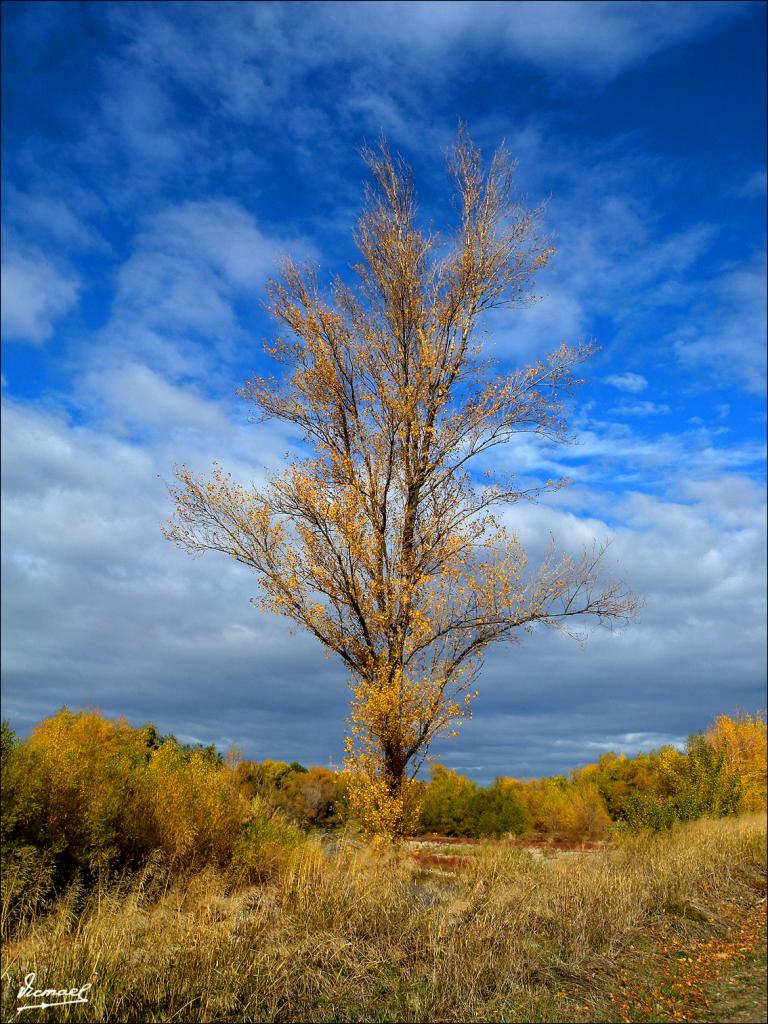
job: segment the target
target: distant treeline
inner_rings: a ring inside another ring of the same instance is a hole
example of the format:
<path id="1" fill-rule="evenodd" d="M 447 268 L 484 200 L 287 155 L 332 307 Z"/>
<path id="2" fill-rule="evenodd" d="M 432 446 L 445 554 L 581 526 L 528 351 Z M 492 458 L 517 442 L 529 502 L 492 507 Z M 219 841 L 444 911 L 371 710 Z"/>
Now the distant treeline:
<path id="1" fill-rule="evenodd" d="M 485 787 L 439 764 L 432 764 L 430 782 L 421 782 L 420 832 L 477 838 L 532 835 L 566 839 L 605 837 L 612 828 L 659 831 L 681 821 L 764 809 L 766 805 L 766 717 L 761 712 L 719 717 L 707 732 L 690 736 L 685 753 L 670 746 L 632 758 L 607 752 L 598 762 L 575 770 L 569 775 L 525 781 L 502 777 Z M 242 762 L 233 768 L 239 783 L 303 827 L 334 827 L 347 821 L 343 773 L 267 760 L 261 763 Z"/>
<path id="2" fill-rule="evenodd" d="M 59 879 L 103 869 L 131 869 L 155 853 L 179 868 L 212 864 L 241 879 L 267 875 L 309 829 L 355 828 L 348 815 L 344 775 L 325 768 L 268 760 L 258 763 L 241 759 L 234 751 L 224 759 L 214 747 L 188 746 L 169 736 L 161 736 L 153 726 L 133 727 L 124 719 L 110 720 L 98 713 L 63 710 L 38 724 L 28 739 L 20 740 L 5 722 L 2 729 L 2 834 L 4 879 L 25 864 Z M 526 836 L 600 839 L 615 829 L 659 831 L 681 821 L 762 809 L 766 807 L 766 717 L 759 713 L 719 717 L 705 733 L 690 737 L 685 753 L 670 747 L 632 758 L 611 753 L 569 775 L 530 781 L 500 778 L 485 788 L 439 764 L 431 766 L 431 781 L 421 783 L 421 831 L 470 837 Z"/>

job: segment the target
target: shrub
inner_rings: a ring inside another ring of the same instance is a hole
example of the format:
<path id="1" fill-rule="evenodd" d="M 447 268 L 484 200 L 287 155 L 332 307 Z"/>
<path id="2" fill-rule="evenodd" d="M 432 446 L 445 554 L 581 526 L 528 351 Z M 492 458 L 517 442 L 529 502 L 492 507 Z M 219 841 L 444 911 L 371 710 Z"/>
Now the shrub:
<path id="1" fill-rule="evenodd" d="M 720 715 L 706 733 L 706 740 L 712 748 L 723 756 L 727 772 L 740 780 L 741 787 L 740 810 L 744 812 L 766 810 L 768 782 L 766 766 L 768 760 L 766 715 L 764 711 L 753 714 L 739 713 L 732 717 Z"/>
<path id="2" fill-rule="evenodd" d="M 2 735 L 3 768 L 2 823 L 4 893 L 12 902 L 35 866 L 39 875 L 61 885 L 78 874 L 132 868 L 159 853 L 174 870 L 214 866 L 241 878 L 267 875 L 281 860 L 281 851 L 293 848 L 301 834 L 280 813 L 246 791 L 235 759 L 225 763 L 213 747 L 180 745 L 173 737 L 159 737 L 154 727 L 133 728 L 124 719 L 110 720 L 94 711 L 73 713 L 66 708 L 38 725 L 28 741 L 20 742 L 5 724 Z"/>
<path id="3" fill-rule="evenodd" d="M 95 711 L 74 713 L 65 708 L 57 714 L 43 721 L 34 729 L 28 744 L 32 770 L 43 791 L 38 804 L 39 826 L 44 828 L 45 838 L 36 829 L 36 844 L 48 846 L 62 862 L 72 867 L 95 869 L 137 852 L 128 840 L 132 831 L 141 777 L 148 760 L 147 735 L 144 730 L 132 728 L 125 719 L 107 720 Z"/>
<path id="4" fill-rule="evenodd" d="M 729 769 L 724 753 L 714 748 L 705 735 L 693 735 L 689 740 L 687 755 L 668 747 L 659 753 L 660 771 L 665 784 L 661 793 L 632 793 L 625 803 L 623 818 L 630 829 L 656 832 L 666 829 L 679 822 L 691 821 L 703 817 L 721 817 L 737 813 L 742 801 L 742 785 L 740 776 Z"/>
<path id="5" fill-rule="evenodd" d="M 420 819 L 420 824 L 423 831 L 436 832 L 447 835 L 470 835 L 473 821 L 472 807 L 477 788 L 474 782 L 439 764 L 432 764 L 431 769 L 431 782 L 424 788 Z"/>
<path id="6" fill-rule="evenodd" d="M 487 788 L 478 789 L 470 799 L 468 827 L 471 835 L 479 837 L 500 836 L 509 834 L 522 835 L 528 830 L 529 820 L 521 803 L 514 786 L 498 777 L 493 785 Z"/>

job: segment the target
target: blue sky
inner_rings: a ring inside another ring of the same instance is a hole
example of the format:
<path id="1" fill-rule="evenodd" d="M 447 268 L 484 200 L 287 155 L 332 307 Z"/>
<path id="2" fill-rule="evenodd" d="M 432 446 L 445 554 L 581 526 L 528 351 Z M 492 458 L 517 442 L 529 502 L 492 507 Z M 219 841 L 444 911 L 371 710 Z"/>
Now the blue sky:
<path id="1" fill-rule="evenodd" d="M 243 569 L 214 558 L 191 560 L 162 540 L 159 526 L 171 511 L 164 484 L 181 461 L 206 471 L 215 458 L 243 479 L 256 478 L 302 448 L 299 437 L 275 424 L 254 426 L 233 391 L 251 370 L 265 368 L 260 342 L 272 331 L 263 311 L 264 283 L 282 253 L 315 259 L 324 275 L 348 275 L 365 174 L 359 147 L 383 132 L 414 167 L 424 219 L 449 226 L 443 159 L 461 117 L 488 155 L 504 138 L 518 164 L 518 185 L 532 204 L 548 198 L 546 221 L 559 253 L 535 288 L 542 299 L 530 308 L 495 314 L 485 326 L 500 364 L 515 367 L 566 341 L 594 337 L 600 346 L 572 414 L 578 444 L 558 451 L 526 439 L 498 455 L 498 466 L 532 480 L 563 473 L 574 483 L 542 505 L 514 506 L 507 518 L 537 559 L 552 537 L 569 551 L 611 535 L 611 564 L 647 602 L 637 623 L 616 633 L 595 632 L 582 646 L 546 632 L 488 655 L 473 722 L 436 752 L 442 761 L 477 778 L 559 772 L 611 749 L 632 752 L 681 739 L 720 712 L 765 702 L 765 5 L 761 3 L 457 3 L 3 4 L 3 711 L 22 732 L 65 702 L 155 723 L 188 739 L 238 746 L 248 755 L 324 764 L 340 761 L 347 694 L 344 671 L 311 641 L 248 605 L 256 587 Z"/>

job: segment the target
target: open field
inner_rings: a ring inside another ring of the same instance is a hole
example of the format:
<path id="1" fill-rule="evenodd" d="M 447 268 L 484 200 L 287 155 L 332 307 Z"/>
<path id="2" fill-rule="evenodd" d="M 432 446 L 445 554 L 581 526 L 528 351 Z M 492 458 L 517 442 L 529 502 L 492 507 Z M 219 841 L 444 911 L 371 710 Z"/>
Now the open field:
<path id="1" fill-rule="evenodd" d="M 86 1021 L 618 1021 L 754 1019 L 765 886 L 766 828 L 762 815 L 692 823 L 659 835 L 564 855 L 542 856 L 504 844 L 464 844 L 462 869 L 443 873 L 417 861 L 407 848 L 397 853 L 343 841 L 333 852 L 312 838 L 294 850 L 279 871 L 260 884 L 231 890 L 213 870 L 175 881 L 158 861 L 137 878 L 106 882 L 87 893 L 75 885 L 63 894 L 50 913 L 37 915 L 4 945 L 2 1018 Z M 18 988 L 29 971 L 39 987 L 69 987 L 93 981 L 88 1004 L 16 1014 Z"/>

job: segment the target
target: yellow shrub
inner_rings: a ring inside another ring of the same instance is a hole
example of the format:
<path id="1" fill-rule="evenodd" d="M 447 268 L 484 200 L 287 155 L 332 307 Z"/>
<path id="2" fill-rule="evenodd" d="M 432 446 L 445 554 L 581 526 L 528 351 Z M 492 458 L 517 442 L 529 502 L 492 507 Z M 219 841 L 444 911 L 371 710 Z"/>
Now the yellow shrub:
<path id="1" fill-rule="evenodd" d="M 45 827 L 52 847 L 92 866 L 108 863 L 118 854 L 121 836 L 132 813 L 138 778 L 146 762 L 147 751 L 145 730 L 133 729 L 124 718 L 109 721 L 95 711 L 74 713 L 65 708 L 59 713 L 41 722 L 32 733 L 28 744 L 35 755 L 45 794 Z"/>
<path id="2" fill-rule="evenodd" d="M 601 838 L 607 833 L 611 823 L 604 801 L 595 785 L 590 782 L 558 791 L 552 790 L 545 798 L 542 810 L 547 830 L 553 835 L 574 838 L 580 837 Z"/>
<path id="3" fill-rule="evenodd" d="M 730 773 L 740 777 L 742 788 L 741 811 L 758 811 L 766 808 L 767 798 L 767 775 L 766 762 L 768 754 L 767 743 L 766 716 L 762 711 L 754 714 L 740 713 L 732 717 L 725 715 L 719 716 L 706 734 L 707 740 L 715 750 L 723 754 Z"/>
<path id="4" fill-rule="evenodd" d="M 232 772 L 200 751 L 186 753 L 173 741 L 169 740 L 153 753 L 145 773 L 143 796 L 161 846 L 171 857 L 185 861 L 225 863 L 230 855 L 241 826 L 248 813 L 248 801 L 235 787 Z"/>
<path id="5" fill-rule="evenodd" d="M 251 877 L 280 862 L 283 848 L 294 846 L 300 833 L 279 815 L 274 815 L 244 789 L 234 757 L 224 765 L 212 749 L 189 750 L 170 738 L 157 747 L 157 733 L 152 727 L 134 728 L 124 719 L 108 720 L 97 712 L 71 712 L 67 708 L 39 724 L 28 741 L 13 747 L 9 731 L 7 745 L 12 772 L 3 793 L 15 805 L 3 811 L 3 838 L 9 848 L 34 846 L 53 856 L 61 879 L 82 868 L 133 867 L 154 851 L 161 851 L 175 867 L 213 865 L 232 869 L 237 876 Z M 31 784 L 18 786 L 20 769 L 25 767 Z M 34 814 L 22 814 L 21 801 L 32 803 Z"/>

